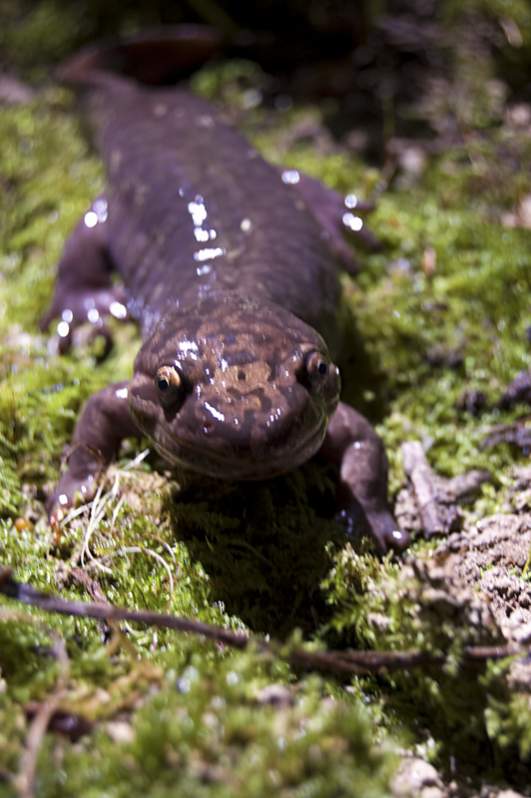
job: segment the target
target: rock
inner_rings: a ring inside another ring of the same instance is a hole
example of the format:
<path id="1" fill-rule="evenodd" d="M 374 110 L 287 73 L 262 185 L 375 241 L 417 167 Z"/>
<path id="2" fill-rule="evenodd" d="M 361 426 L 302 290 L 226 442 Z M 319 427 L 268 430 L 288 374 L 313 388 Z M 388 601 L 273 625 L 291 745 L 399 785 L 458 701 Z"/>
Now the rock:
<path id="1" fill-rule="evenodd" d="M 131 723 L 120 720 L 106 722 L 105 727 L 104 727 L 108 734 L 115 743 L 125 745 L 130 744 L 133 740 L 135 735 Z"/>
<path id="2" fill-rule="evenodd" d="M 34 98 L 35 94 L 33 89 L 12 75 L 5 73 L 0 73 L 0 104 L 14 105 L 28 103 Z"/>
<path id="3" fill-rule="evenodd" d="M 531 194 L 528 194 L 521 199 L 518 206 L 517 211 L 517 221 L 518 225 L 527 229 L 531 229 Z"/>
<path id="4" fill-rule="evenodd" d="M 444 798 L 445 793 L 442 781 L 436 769 L 423 759 L 416 757 L 403 759 L 392 781 L 392 793 L 395 798 Z"/>
<path id="5" fill-rule="evenodd" d="M 531 512 L 518 513 L 499 513 L 485 518 L 465 531 L 451 535 L 436 549 L 434 560 L 428 560 L 424 565 L 430 575 L 438 576 L 440 582 L 444 581 L 452 592 L 468 589 L 475 592 L 476 599 L 492 616 L 494 622 L 508 642 L 526 646 L 531 642 L 531 583 L 525 578 L 524 571 L 531 548 Z M 509 677 L 511 685 L 527 691 L 531 688 L 531 664 L 523 659 L 516 659 L 511 666 Z M 526 479 L 522 479 L 521 485 L 527 484 Z"/>
<path id="6" fill-rule="evenodd" d="M 270 684 L 259 690 L 256 695 L 257 701 L 261 704 L 271 705 L 277 707 L 286 707 L 294 704 L 294 697 L 292 691 L 284 685 L 280 684 Z"/>
<path id="7" fill-rule="evenodd" d="M 524 103 L 517 103 L 507 108 L 506 115 L 506 122 L 514 127 L 525 128 L 531 126 L 531 105 Z"/>

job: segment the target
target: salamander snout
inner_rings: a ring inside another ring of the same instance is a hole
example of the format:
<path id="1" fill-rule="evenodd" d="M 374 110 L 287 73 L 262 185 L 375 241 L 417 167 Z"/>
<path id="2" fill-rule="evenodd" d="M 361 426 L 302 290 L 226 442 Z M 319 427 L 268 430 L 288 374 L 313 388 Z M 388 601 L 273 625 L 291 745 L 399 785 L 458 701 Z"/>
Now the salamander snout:
<path id="1" fill-rule="evenodd" d="M 229 479 L 260 479 L 290 470 L 313 456 L 324 439 L 328 419 L 337 405 L 340 387 L 338 370 L 331 360 L 324 341 L 311 327 L 281 308 L 266 304 L 259 307 L 239 297 L 223 297 L 215 303 L 202 304 L 185 315 L 182 310 L 164 317 L 137 357 L 130 393 L 130 407 L 139 427 L 149 436 L 160 453 L 169 461 L 211 476 Z"/>
<path id="2" fill-rule="evenodd" d="M 256 360 L 231 366 L 225 362 L 208 380 L 196 385 L 189 401 L 183 407 L 174 425 L 174 443 L 181 449 L 178 458 L 183 463 L 188 444 L 194 451 L 193 457 L 187 458 L 187 465 L 212 476 L 239 479 L 265 478 L 294 468 L 313 456 L 323 440 L 329 415 L 336 403 L 339 390 L 338 371 L 325 354 L 309 348 L 305 351 L 298 348 L 283 363 L 274 365 L 262 360 Z"/>

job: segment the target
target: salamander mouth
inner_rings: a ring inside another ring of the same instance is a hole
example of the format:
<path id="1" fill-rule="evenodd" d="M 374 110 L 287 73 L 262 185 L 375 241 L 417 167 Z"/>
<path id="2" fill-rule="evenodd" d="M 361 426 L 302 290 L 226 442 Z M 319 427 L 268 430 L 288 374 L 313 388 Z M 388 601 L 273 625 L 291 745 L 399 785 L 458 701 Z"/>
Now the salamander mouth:
<path id="1" fill-rule="evenodd" d="M 254 453 L 250 449 L 248 453 L 237 452 L 232 459 L 229 454 L 211 449 L 203 441 L 201 446 L 172 437 L 168 443 L 157 438 L 153 442 L 160 455 L 171 464 L 217 479 L 240 481 L 268 479 L 294 469 L 310 459 L 320 448 L 326 432 L 326 418 L 324 418 L 296 445 L 283 447 L 281 451 L 260 455 Z"/>

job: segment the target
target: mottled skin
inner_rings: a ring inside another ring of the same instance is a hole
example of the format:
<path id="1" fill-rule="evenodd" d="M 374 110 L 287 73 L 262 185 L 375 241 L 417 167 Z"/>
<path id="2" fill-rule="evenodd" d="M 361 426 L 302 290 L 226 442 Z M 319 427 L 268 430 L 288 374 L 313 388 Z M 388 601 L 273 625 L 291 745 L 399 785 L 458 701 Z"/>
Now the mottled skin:
<path id="1" fill-rule="evenodd" d="M 381 549 L 406 544 L 405 534 L 399 532 L 387 505 L 387 465 L 382 443 L 367 421 L 351 408 L 338 402 L 340 382 L 327 346 L 335 344 L 340 262 L 349 265 L 349 253 L 339 228 L 346 209 L 337 193 L 294 171 L 281 172 L 266 162 L 212 105 L 182 90 L 146 87 L 86 66 L 73 77 L 86 87 L 99 149 L 107 166 L 107 194 L 96 200 L 67 243 L 59 267 L 55 296 L 44 323 L 59 317 L 58 333 L 66 349 L 76 326 L 88 320 L 105 333 L 104 315 L 131 316 L 141 324 L 144 342 L 136 359 L 132 381 L 106 388 L 87 401 L 76 427 L 66 469 L 47 505 L 52 519 L 56 521 L 79 493 L 86 499 L 93 495 L 96 477 L 116 455 L 122 438 L 144 432 L 167 461 L 210 476 L 236 480 L 268 478 L 296 467 L 320 451 L 340 468 L 339 507 L 346 519 L 364 516 Z M 123 288 L 112 285 L 113 270 L 122 277 Z"/>

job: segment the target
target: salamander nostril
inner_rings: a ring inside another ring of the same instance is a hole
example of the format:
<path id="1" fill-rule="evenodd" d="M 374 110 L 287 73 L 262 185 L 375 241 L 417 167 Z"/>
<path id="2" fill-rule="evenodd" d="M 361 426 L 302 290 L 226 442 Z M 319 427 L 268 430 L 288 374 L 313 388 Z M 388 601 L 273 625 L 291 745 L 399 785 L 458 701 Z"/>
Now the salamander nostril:
<path id="1" fill-rule="evenodd" d="M 246 380 L 246 376 L 245 372 L 241 369 L 240 369 L 237 374 L 237 377 L 239 381 L 244 381 Z"/>
<path id="2" fill-rule="evenodd" d="M 203 421 L 203 432 L 209 434 L 212 430 L 214 426 L 212 421 L 205 421 L 204 423 Z"/>

